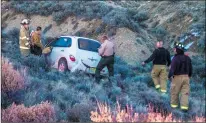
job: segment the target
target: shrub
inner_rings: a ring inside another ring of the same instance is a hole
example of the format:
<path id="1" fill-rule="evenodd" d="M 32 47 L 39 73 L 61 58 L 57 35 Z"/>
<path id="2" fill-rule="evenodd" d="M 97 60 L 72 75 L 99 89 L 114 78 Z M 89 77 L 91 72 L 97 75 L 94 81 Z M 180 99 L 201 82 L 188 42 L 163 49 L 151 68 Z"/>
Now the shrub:
<path id="1" fill-rule="evenodd" d="M 28 83 L 26 88 L 24 92 L 24 97 L 23 101 L 25 105 L 26 106 L 30 106 L 34 105 L 43 101 L 49 100 L 49 101 L 51 100 L 47 99 L 46 98 L 49 93 L 49 91 L 45 91 L 47 86 L 46 87 L 47 83 L 46 85 L 45 81 L 41 80 L 42 79 L 34 78 L 30 77 L 30 79 L 29 83 Z"/>
<path id="2" fill-rule="evenodd" d="M 68 109 L 67 113 L 68 121 L 71 122 L 89 122 L 90 120 L 90 112 L 95 109 L 94 108 L 92 105 L 86 104 L 80 104 L 82 103 L 74 105 L 71 109 Z"/>
<path id="3" fill-rule="evenodd" d="M 206 76 L 205 67 L 205 62 L 206 62 L 204 58 L 206 57 L 202 55 L 198 55 L 200 56 L 194 56 L 191 58 L 192 62 L 193 70 L 193 75 L 192 76 L 196 78 L 197 78 L 197 76 L 201 77 L 205 77 Z"/>
<path id="4" fill-rule="evenodd" d="M 111 37 L 115 35 L 116 35 L 116 29 L 115 28 L 111 28 L 110 30 L 109 28 L 108 35 L 110 37 Z"/>
<path id="5" fill-rule="evenodd" d="M 86 13 L 86 17 L 88 17 L 90 19 L 94 18 L 94 13 L 92 8 L 88 6 L 85 7 Z"/>
<path id="6" fill-rule="evenodd" d="M 40 104 L 29 107 L 25 107 L 22 103 L 22 105 L 17 105 L 13 103 L 10 107 L 4 110 L 2 110 L 2 120 L 8 122 L 50 122 L 55 121 L 55 115 L 53 107 L 50 103 L 46 102 L 43 102 Z"/>
<path id="7" fill-rule="evenodd" d="M 94 96 L 91 97 L 92 100 L 92 98 L 102 101 L 109 102 L 108 94 L 107 94 L 106 90 L 102 89 L 98 90 L 97 89 L 95 93 Z"/>
<path id="8" fill-rule="evenodd" d="M 154 27 L 156 28 L 152 29 L 152 32 L 156 37 L 161 39 L 165 37 L 168 32 L 167 31 L 164 27 L 158 26 L 159 27 Z"/>
<path id="9" fill-rule="evenodd" d="M 18 11 L 16 12 L 22 12 L 26 14 L 39 14 L 44 16 L 48 16 L 48 15 L 52 14 L 53 11 L 58 11 L 62 9 L 56 1 L 49 2 L 47 1 L 22 1 L 24 2 L 20 1 L 22 2 L 16 1 L 12 1 L 11 3 L 11 7 L 12 7 Z"/>
<path id="10" fill-rule="evenodd" d="M 135 31 L 138 32 L 140 31 L 140 27 L 138 23 L 132 20 L 131 20 L 129 25 L 128 26 L 130 29 Z"/>
<path id="11" fill-rule="evenodd" d="M 120 74 L 123 79 L 125 79 L 127 77 L 131 77 L 135 75 L 134 72 L 134 71 L 129 70 L 133 68 L 130 66 L 119 57 L 115 57 L 114 72 L 116 74 Z"/>
<path id="12" fill-rule="evenodd" d="M 148 28 L 148 25 L 146 23 L 142 22 L 138 24 L 143 28 Z"/>
<path id="13" fill-rule="evenodd" d="M 134 77 L 134 81 L 136 82 L 140 82 L 144 83 L 148 86 L 154 85 L 153 84 L 153 82 L 150 75 L 138 75 Z"/>
<path id="14" fill-rule="evenodd" d="M 136 20 L 139 22 L 145 21 L 145 20 L 149 19 L 149 17 L 147 13 L 148 12 L 142 11 L 138 12 L 135 16 L 134 14 L 135 21 Z"/>
<path id="15" fill-rule="evenodd" d="M 19 43 L 19 29 L 15 28 L 12 29 L 7 32 L 6 33 L 3 29 L 2 34 L 2 38 L 1 49 L 2 47 L 1 51 L 4 56 L 9 58 L 12 63 L 16 63 L 21 57 L 20 58 Z"/>
<path id="16" fill-rule="evenodd" d="M 131 68 L 134 70 L 138 72 L 139 74 L 149 72 L 150 71 L 152 67 L 152 63 L 147 64 L 144 66 L 142 66 L 140 62 L 137 62 L 135 66 L 136 67 Z"/>
<path id="17" fill-rule="evenodd" d="M 132 83 L 133 82 L 131 78 L 129 77 L 128 77 L 124 80 L 120 77 L 122 76 L 115 75 L 115 77 L 113 78 L 115 78 L 113 82 L 112 80 L 112 83 L 117 85 L 117 87 L 118 87 L 122 90 L 120 90 L 117 88 L 115 89 L 119 90 L 120 93 L 121 91 L 124 92 L 129 92 L 127 91 L 131 88 L 129 88 L 131 82 Z"/>
<path id="18" fill-rule="evenodd" d="M 205 33 L 204 33 L 197 42 L 197 44 L 199 48 L 198 48 L 200 52 L 205 52 L 206 48 L 205 46 L 206 42 L 205 37 Z"/>
<path id="19" fill-rule="evenodd" d="M 117 95 L 118 97 L 120 95 L 122 90 L 121 89 L 120 87 L 113 87 L 111 91 L 110 97 L 113 102 L 116 102 Z"/>
<path id="20" fill-rule="evenodd" d="M 92 86 L 87 83 L 87 82 L 83 82 L 85 83 L 81 83 L 79 84 L 74 88 L 80 91 L 82 91 L 88 93 L 90 92 L 91 87 Z"/>
<path id="21" fill-rule="evenodd" d="M 11 7 L 15 9 L 18 12 L 22 12 L 26 14 L 38 14 L 42 15 L 47 16 L 52 14 L 53 18 L 53 20 L 57 22 L 58 24 L 69 15 L 75 15 L 80 17 L 84 17 L 88 19 L 91 19 L 98 18 L 103 20 L 103 22 L 111 26 L 123 27 L 127 27 L 135 31 L 139 31 L 137 22 L 140 21 L 144 21 L 148 19 L 148 15 L 147 13 L 142 11 L 137 14 L 136 10 L 124 9 L 118 7 L 116 8 L 108 5 L 104 2 L 98 1 L 72 1 L 62 4 L 55 1 L 50 2 L 40 1 L 41 2 L 33 1 L 25 1 L 21 2 L 17 1 L 12 1 L 11 3 Z"/>
<path id="22" fill-rule="evenodd" d="M 85 36 L 86 32 L 86 30 L 84 28 L 78 31 L 73 35 L 77 36 Z"/>
<path id="23" fill-rule="evenodd" d="M 102 18 L 104 23 L 108 24 L 108 25 L 120 27 L 124 27 L 129 24 L 128 18 L 127 16 L 127 12 L 126 10 L 122 10 L 116 9 L 111 11 L 107 14 L 107 15 Z"/>
<path id="24" fill-rule="evenodd" d="M 21 72 L 17 70 L 14 70 L 14 69 L 12 65 L 8 60 L 3 57 L 1 57 L 1 61 L 2 65 L 1 64 L 2 70 L 2 74 L 1 83 L 2 81 L 1 85 L 2 91 L 6 92 L 11 91 L 18 91 L 16 90 L 22 89 L 24 88 L 25 80 L 25 72 L 26 74 L 25 70 L 21 71 Z"/>
<path id="25" fill-rule="evenodd" d="M 95 29 L 95 33 L 97 34 L 102 33 L 104 28 L 100 25 L 100 26 Z"/>
<path id="26" fill-rule="evenodd" d="M 43 56 L 39 57 L 34 55 L 32 55 L 28 56 L 28 57 L 23 60 L 25 61 L 22 61 L 22 65 L 29 67 L 28 72 L 33 73 L 39 71 L 39 72 L 43 72 L 46 67 L 46 65 L 45 60 Z"/>
<path id="27" fill-rule="evenodd" d="M 61 11 L 57 12 L 55 12 L 51 15 L 53 16 L 53 20 L 59 23 L 60 22 L 64 20 L 67 15 L 65 15 L 65 13 Z"/>
<path id="28" fill-rule="evenodd" d="M 205 30 L 205 26 L 204 22 L 200 23 L 194 23 L 191 25 L 190 25 L 189 29 L 191 29 L 192 31 L 192 29 L 200 31 L 204 31 Z"/>
<path id="29" fill-rule="evenodd" d="M 142 44 L 142 38 L 139 38 L 139 36 L 136 40 L 137 43 Z"/>
<path id="30" fill-rule="evenodd" d="M 2 32 L 2 38 L 7 38 L 14 39 L 18 39 L 20 38 L 16 35 L 19 35 L 19 29 L 18 28 L 14 28 L 12 29 L 7 32 L 6 33 L 3 29 Z"/>

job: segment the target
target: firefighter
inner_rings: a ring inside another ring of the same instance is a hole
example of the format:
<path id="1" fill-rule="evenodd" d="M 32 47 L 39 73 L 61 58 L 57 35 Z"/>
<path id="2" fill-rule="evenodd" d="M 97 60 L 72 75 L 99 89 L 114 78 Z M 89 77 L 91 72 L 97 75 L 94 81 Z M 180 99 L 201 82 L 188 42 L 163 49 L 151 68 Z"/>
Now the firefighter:
<path id="1" fill-rule="evenodd" d="M 114 63 L 114 43 L 112 41 L 108 40 L 108 37 L 107 36 L 103 36 L 101 39 L 101 43 L 102 42 L 101 46 L 98 50 L 99 55 L 102 57 L 100 61 L 97 66 L 95 74 L 95 78 L 97 83 L 101 82 L 100 81 L 100 73 L 102 69 L 106 66 L 108 68 L 109 72 L 109 76 L 113 76 L 114 74 L 114 67 L 113 69 Z"/>
<path id="2" fill-rule="evenodd" d="M 172 79 L 171 86 L 171 106 L 172 108 L 176 108 L 178 107 L 179 99 L 179 95 L 181 92 L 180 105 L 181 110 L 185 111 L 189 110 L 188 109 L 189 104 L 188 99 L 190 91 L 190 85 L 189 80 L 190 82 L 190 78 L 192 75 L 192 67 L 191 60 L 188 56 L 184 54 L 184 47 L 182 43 L 176 43 L 174 49 L 175 55 L 172 61 L 171 66 L 168 77 L 170 79 Z"/>
<path id="3" fill-rule="evenodd" d="M 20 33 L 19 42 L 21 55 L 26 56 L 26 57 L 29 56 L 30 52 L 30 42 L 29 27 L 29 20 L 27 19 L 23 19 L 21 23 Z"/>
<path id="4" fill-rule="evenodd" d="M 39 25 L 36 30 L 36 31 L 31 34 L 31 53 L 35 55 L 41 55 L 42 54 L 43 46 L 41 40 L 41 31 L 42 29 Z"/>
<path id="5" fill-rule="evenodd" d="M 169 51 L 167 49 L 163 48 L 163 41 L 158 41 L 156 44 L 156 48 L 153 53 L 148 59 L 143 62 L 142 63 L 143 67 L 146 63 L 152 62 L 150 61 L 153 61 L 153 68 L 151 74 L 155 87 L 155 88 L 164 94 L 167 92 L 167 75 L 168 77 L 167 70 L 167 66 L 169 66 L 171 62 L 170 55 Z"/>

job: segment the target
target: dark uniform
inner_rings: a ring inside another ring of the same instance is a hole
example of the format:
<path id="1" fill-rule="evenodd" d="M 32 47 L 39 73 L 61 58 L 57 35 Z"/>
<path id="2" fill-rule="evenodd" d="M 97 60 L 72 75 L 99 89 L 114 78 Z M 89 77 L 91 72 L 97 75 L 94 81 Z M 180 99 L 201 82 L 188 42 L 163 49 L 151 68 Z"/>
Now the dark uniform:
<path id="1" fill-rule="evenodd" d="M 160 92 L 165 93 L 167 92 L 167 75 L 168 77 L 167 70 L 167 66 L 169 66 L 171 62 L 170 55 L 169 51 L 162 47 L 159 48 L 154 50 L 153 54 L 146 60 L 143 62 L 148 63 L 152 61 L 153 61 L 153 68 L 151 74 L 153 81 L 155 85 L 156 90 L 157 89 L 161 88 Z"/>
<path id="2" fill-rule="evenodd" d="M 113 42 L 109 41 L 110 40 L 105 40 L 104 43 L 103 43 L 98 51 L 100 56 L 102 56 L 102 57 L 96 69 L 95 75 L 96 81 L 97 82 L 101 81 L 100 80 L 100 74 L 101 70 L 105 67 L 107 67 L 109 72 L 109 76 L 113 76 L 114 74 L 114 67 L 113 69 L 114 63 L 114 46 Z"/>
<path id="3" fill-rule="evenodd" d="M 184 55 L 184 51 L 183 50 L 184 48 L 182 44 L 180 42 L 177 47 L 176 45 L 176 50 L 177 54 L 174 57 L 171 64 L 171 68 L 169 73 L 168 78 L 172 78 L 171 89 L 171 106 L 172 108 L 176 108 L 178 107 L 179 99 L 179 95 L 181 92 L 181 98 L 180 103 L 181 107 L 179 107 L 183 110 L 188 110 L 188 100 L 190 89 L 190 83 L 189 85 L 190 78 L 188 78 L 192 76 L 192 67 L 191 60 L 188 56 Z"/>

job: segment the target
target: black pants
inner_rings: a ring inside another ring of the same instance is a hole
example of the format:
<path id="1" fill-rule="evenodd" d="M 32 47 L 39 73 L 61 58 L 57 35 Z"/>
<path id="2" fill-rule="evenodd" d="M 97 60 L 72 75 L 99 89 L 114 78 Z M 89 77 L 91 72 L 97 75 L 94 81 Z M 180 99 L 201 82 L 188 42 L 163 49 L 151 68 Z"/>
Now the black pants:
<path id="1" fill-rule="evenodd" d="M 95 75 L 96 81 L 97 82 L 101 81 L 100 80 L 100 73 L 102 69 L 106 66 L 107 67 L 109 72 L 109 76 L 113 76 L 114 74 L 114 55 L 110 56 L 106 56 L 102 57 L 96 69 Z"/>
<path id="2" fill-rule="evenodd" d="M 41 47 L 39 47 L 36 45 L 32 46 L 31 46 L 30 50 L 32 54 L 40 56 L 42 55 L 42 51 Z"/>

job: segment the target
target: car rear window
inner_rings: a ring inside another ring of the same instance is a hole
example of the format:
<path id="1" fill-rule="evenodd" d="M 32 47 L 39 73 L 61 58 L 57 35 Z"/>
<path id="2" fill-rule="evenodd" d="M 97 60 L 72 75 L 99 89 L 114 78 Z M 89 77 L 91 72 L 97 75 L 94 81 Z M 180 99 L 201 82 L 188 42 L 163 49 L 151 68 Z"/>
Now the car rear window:
<path id="1" fill-rule="evenodd" d="M 94 52 L 98 52 L 98 48 L 100 47 L 100 43 L 97 42 L 92 40 L 80 38 L 78 40 L 78 45 L 79 49 L 90 51 Z"/>
<path id="2" fill-rule="evenodd" d="M 71 47 L 72 41 L 72 39 L 68 37 L 60 37 L 59 39 L 51 43 L 51 46 L 56 47 Z"/>

